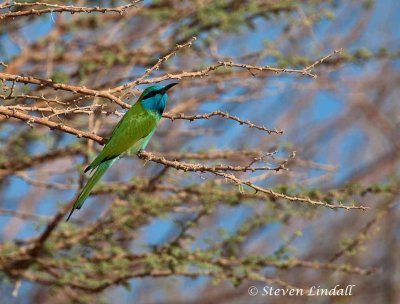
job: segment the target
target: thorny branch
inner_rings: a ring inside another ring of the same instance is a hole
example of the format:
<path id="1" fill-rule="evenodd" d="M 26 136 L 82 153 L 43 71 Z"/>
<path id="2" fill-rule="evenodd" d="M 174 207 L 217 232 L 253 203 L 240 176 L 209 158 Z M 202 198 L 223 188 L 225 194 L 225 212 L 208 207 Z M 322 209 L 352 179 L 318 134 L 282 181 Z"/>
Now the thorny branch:
<path id="1" fill-rule="evenodd" d="M 325 59 L 333 55 L 331 54 L 315 62 L 311 65 L 303 69 L 297 69 L 274 68 L 267 66 L 254 66 L 221 61 L 200 71 L 188 72 L 184 72 L 177 74 L 167 74 L 167 75 L 154 78 L 146 78 L 149 74 L 157 68 L 180 49 L 186 46 L 190 46 L 194 38 L 183 45 L 179 45 L 169 54 L 158 60 L 156 64 L 146 72 L 143 76 L 132 82 L 109 90 L 99 90 L 89 89 L 85 87 L 54 82 L 50 79 L 42 79 L 29 76 L 23 76 L 4 73 L 0 73 L 0 79 L 19 83 L 38 85 L 40 87 L 49 87 L 58 90 L 62 90 L 86 95 L 96 97 L 102 97 L 114 102 L 124 108 L 128 108 L 131 106 L 124 102 L 113 93 L 128 89 L 140 84 L 146 84 L 155 83 L 167 80 L 174 80 L 186 78 L 203 77 L 208 75 L 212 71 L 228 66 L 242 68 L 250 70 L 269 71 L 276 73 L 298 73 L 303 75 L 316 76 L 309 73 L 309 70 L 325 60 Z"/>
<path id="2" fill-rule="evenodd" d="M 220 176 L 240 186 L 245 185 L 255 190 L 269 195 L 275 198 L 285 199 L 292 202 L 303 202 L 311 205 L 324 206 L 333 209 L 342 208 L 347 210 L 356 209 L 366 210 L 370 208 L 363 206 L 348 206 L 341 204 L 336 205 L 301 197 L 291 196 L 276 192 L 272 190 L 260 187 L 248 181 L 243 181 L 231 174 L 227 174 L 220 171 L 243 171 L 252 170 L 251 168 L 241 167 L 235 169 L 234 167 L 230 167 L 220 166 L 225 170 L 219 170 L 219 167 L 211 167 L 200 165 L 168 160 L 163 157 L 155 155 L 145 151 L 140 151 L 138 154 L 139 157 L 148 161 L 153 161 L 157 163 L 187 172 L 208 172 L 218 176 Z M 268 170 L 273 170 L 278 171 L 284 169 L 283 165 L 275 168 L 268 168 Z"/>
<path id="3" fill-rule="evenodd" d="M 254 168 L 227 166 L 213 167 L 209 167 L 197 164 L 191 164 L 169 161 L 161 157 L 157 157 L 147 152 L 143 151 L 139 153 L 139 157 L 152 161 L 167 165 L 176 169 L 192 172 L 209 172 L 218 175 L 239 185 L 246 185 L 257 191 L 263 192 L 277 198 L 281 198 L 293 201 L 305 202 L 314 205 L 320 205 L 334 209 L 336 208 L 353 209 L 367 209 L 367 207 L 361 206 L 356 206 L 334 205 L 312 200 L 308 198 L 304 198 L 289 196 L 259 187 L 248 181 L 243 181 L 232 175 L 223 173 L 220 171 L 245 171 L 268 170 L 278 171 L 285 168 L 281 166 L 274 168 L 268 167 Z M 58 123 L 52 122 L 46 119 L 32 116 L 5 108 L 4 106 L 0 106 L 0 114 L 17 118 L 25 121 L 29 123 L 37 123 L 47 126 L 52 129 L 57 129 L 77 136 L 78 137 L 83 137 L 94 140 L 101 144 L 106 144 L 106 139 L 92 133 L 86 132 Z"/>
<path id="4" fill-rule="evenodd" d="M 72 14 L 77 13 L 88 13 L 101 12 L 99 13 L 115 12 L 123 15 L 128 8 L 136 6 L 136 4 L 143 0 L 135 0 L 128 4 L 116 7 L 86 7 L 72 6 L 53 4 L 46 3 L 40 2 L 5 2 L 0 6 L 0 10 L 16 8 L 22 8 L 38 6 L 41 7 L 49 7 L 47 8 L 33 8 L 26 10 L 17 11 L 4 13 L 0 14 L 0 20 L 10 18 L 14 18 L 18 17 L 35 15 L 39 16 L 43 14 L 50 13 L 61 13 L 68 12 Z"/>
<path id="5" fill-rule="evenodd" d="M 74 135 L 78 137 L 84 137 L 98 142 L 101 144 L 105 144 L 106 140 L 101 137 L 89 132 L 82 131 L 65 125 L 60 123 L 53 122 L 47 119 L 28 115 L 16 110 L 10 110 L 3 106 L 0 106 L 0 114 L 4 115 L 7 117 L 13 117 L 25 121 L 30 125 L 35 123 L 43 125 L 48 127 L 51 129 L 55 129 Z"/>
<path id="6" fill-rule="evenodd" d="M 37 85 L 40 87 L 49 87 L 55 90 L 63 90 L 95 97 L 102 97 L 108 99 L 113 102 L 117 103 L 119 105 L 124 108 L 129 108 L 129 105 L 123 102 L 117 97 L 110 93 L 106 91 L 102 91 L 90 89 L 84 87 L 53 82 L 51 79 L 46 80 L 29 76 L 23 76 L 15 75 L 4 73 L 0 73 L 0 79 L 7 81 L 11 81 L 20 83 Z"/>
<path id="7" fill-rule="evenodd" d="M 270 134 L 272 133 L 281 134 L 284 132 L 280 130 L 270 130 L 263 126 L 259 126 L 249 121 L 245 121 L 235 116 L 233 116 L 226 112 L 219 111 L 215 111 L 210 113 L 204 114 L 200 114 L 196 115 L 186 116 L 182 114 L 173 114 L 167 113 L 163 114 L 163 117 L 171 119 L 172 121 L 176 119 L 180 119 L 192 121 L 198 119 L 208 119 L 214 116 L 219 116 L 221 117 L 239 122 L 240 125 L 246 125 L 250 127 L 250 128 L 254 128 L 263 131 L 265 131 Z"/>
<path id="8" fill-rule="evenodd" d="M 100 109 L 101 113 L 107 115 L 114 114 L 120 118 L 123 114 L 117 111 L 108 111 L 102 110 L 103 105 L 94 105 L 81 107 L 77 106 L 72 108 L 62 109 L 58 109 L 54 107 L 40 107 L 32 106 L 32 107 L 16 105 L 17 106 L 0 106 L 0 109 L 9 110 L 13 111 L 15 114 L 15 111 L 24 111 L 50 113 L 52 114 L 42 118 L 47 119 L 53 118 L 51 117 L 56 116 L 71 114 L 76 114 L 83 113 L 89 115 L 99 111 L 96 109 Z M 177 120 L 187 120 L 191 121 L 204 119 L 208 119 L 215 116 L 219 116 L 225 119 L 234 121 L 239 122 L 240 125 L 246 125 L 253 128 L 270 133 L 283 134 L 283 131 L 274 129 L 275 130 L 267 129 L 266 127 L 257 125 L 253 123 L 248 120 L 243 120 L 238 117 L 230 115 L 229 113 L 220 111 L 215 111 L 208 113 L 204 114 L 190 115 L 185 115 L 181 113 L 171 113 L 165 112 L 163 115 L 164 118 L 168 118 L 172 121 Z M 32 117 L 32 123 L 35 118 L 36 117 Z M 37 122 L 43 124 L 42 122 Z M 39 98 L 43 99 L 43 97 Z"/>
<path id="9" fill-rule="evenodd" d="M 111 92 L 116 92 L 128 89 L 137 86 L 135 85 L 146 83 L 145 80 L 154 70 L 158 70 L 163 62 L 167 61 L 168 59 L 174 55 L 180 50 L 186 47 L 190 47 L 196 39 L 196 37 L 192 37 L 189 41 L 181 45 L 176 45 L 176 46 L 173 50 L 163 57 L 159 59 L 158 60 L 151 68 L 147 69 L 145 73 L 140 77 L 136 80 L 127 84 L 120 86 L 114 88 L 109 91 Z"/>

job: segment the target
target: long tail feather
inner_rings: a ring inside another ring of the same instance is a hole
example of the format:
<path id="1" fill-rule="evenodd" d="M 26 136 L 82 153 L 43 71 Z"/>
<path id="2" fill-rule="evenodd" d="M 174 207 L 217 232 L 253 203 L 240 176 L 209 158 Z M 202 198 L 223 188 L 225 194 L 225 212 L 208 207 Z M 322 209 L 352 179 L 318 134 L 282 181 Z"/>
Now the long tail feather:
<path id="1" fill-rule="evenodd" d="M 79 196 L 75 202 L 73 207 L 66 221 L 68 221 L 75 209 L 80 209 L 89 195 L 95 185 L 100 179 L 111 165 L 113 164 L 116 159 L 112 159 L 110 160 L 102 163 L 98 166 L 93 174 L 90 178 L 85 186 L 82 190 Z"/>

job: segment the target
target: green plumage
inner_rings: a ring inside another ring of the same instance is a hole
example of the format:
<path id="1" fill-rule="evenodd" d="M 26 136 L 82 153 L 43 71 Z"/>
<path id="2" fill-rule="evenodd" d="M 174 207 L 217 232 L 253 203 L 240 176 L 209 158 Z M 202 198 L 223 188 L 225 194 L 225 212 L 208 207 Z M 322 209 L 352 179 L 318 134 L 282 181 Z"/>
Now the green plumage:
<path id="1" fill-rule="evenodd" d="M 105 161 L 117 157 L 129 149 L 134 144 L 146 137 L 154 130 L 158 124 L 160 118 L 156 113 L 144 109 L 139 101 L 133 105 L 117 125 L 111 135 L 110 139 L 101 152 L 85 170 L 85 172 L 92 170 Z M 137 151 L 132 152 L 137 153 L 141 147 L 138 147 Z"/>
<path id="2" fill-rule="evenodd" d="M 164 86 L 158 85 L 147 88 L 142 94 L 138 100 L 126 113 L 116 126 L 113 131 L 109 140 L 100 153 L 84 171 L 94 171 L 87 183 L 80 193 L 67 219 L 67 222 L 75 209 L 80 209 L 94 187 L 110 166 L 122 155 L 129 150 L 134 154 L 145 148 L 155 131 L 165 107 L 168 97 L 166 91 L 177 83 L 175 83 Z"/>
<path id="3" fill-rule="evenodd" d="M 77 199 L 71 212 L 67 220 L 68 220 L 70 216 L 71 216 L 74 209 L 80 209 L 92 190 L 95 185 L 100 179 L 104 174 L 109 167 L 111 166 L 114 161 L 114 158 L 113 160 L 109 160 L 102 163 L 96 168 L 96 170 L 90 178 L 89 180 L 81 192 L 78 199 Z"/>

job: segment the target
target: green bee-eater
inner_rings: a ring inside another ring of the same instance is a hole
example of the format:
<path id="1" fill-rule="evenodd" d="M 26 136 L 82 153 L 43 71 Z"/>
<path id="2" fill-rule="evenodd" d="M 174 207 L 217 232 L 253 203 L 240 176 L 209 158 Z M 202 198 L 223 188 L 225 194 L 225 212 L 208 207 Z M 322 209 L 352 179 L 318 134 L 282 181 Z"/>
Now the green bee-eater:
<path id="1" fill-rule="evenodd" d="M 145 89 L 137 101 L 126 113 L 116 126 L 111 135 L 109 140 L 100 153 L 84 171 L 95 170 L 85 186 L 80 193 L 66 221 L 68 221 L 75 209 L 80 209 L 95 185 L 104 174 L 109 167 L 126 152 L 130 149 L 134 154 L 145 148 L 155 131 L 164 111 L 168 98 L 167 91 L 178 83 L 172 83 L 167 85 L 159 85 L 151 86 Z"/>

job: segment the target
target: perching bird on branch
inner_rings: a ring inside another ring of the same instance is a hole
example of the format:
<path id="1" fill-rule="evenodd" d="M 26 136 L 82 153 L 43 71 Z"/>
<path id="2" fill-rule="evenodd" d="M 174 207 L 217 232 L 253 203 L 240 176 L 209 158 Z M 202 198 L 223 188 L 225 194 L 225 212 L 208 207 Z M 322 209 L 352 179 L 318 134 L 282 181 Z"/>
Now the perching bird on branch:
<path id="1" fill-rule="evenodd" d="M 122 155 L 129 150 L 136 153 L 145 148 L 155 131 L 163 114 L 168 98 L 167 91 L 178 83 L 172 83 L 167 85 L 159 85 L 151 86 L 145 89 L 137 101 L 126 113 L 116 126 L 111 135 L 109 140 L 100 153 L 86 169 L 84 172 L 95 170 L 85 186 L 80 193 L 66 221 L 68 221 L 75 209 L 80 209 L 95 185 L 100 179 L 111 165 Z"/>

